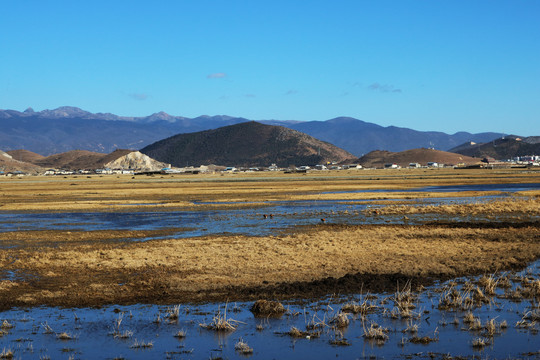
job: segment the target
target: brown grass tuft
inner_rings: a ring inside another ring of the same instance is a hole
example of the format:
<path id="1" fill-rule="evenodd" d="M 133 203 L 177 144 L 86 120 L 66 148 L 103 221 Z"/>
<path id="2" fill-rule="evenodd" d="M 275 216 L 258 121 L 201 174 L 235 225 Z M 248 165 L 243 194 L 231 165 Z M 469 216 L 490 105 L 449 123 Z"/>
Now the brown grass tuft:
<path id="1" fill-rule="evenodd" d="M 414 336 L 410 338 L 409 341 L 410 342 L 414 344 L 429 344 L 429 343 L 438 341 L 438 338 L 426 336 L 421 337 L 417 336 Z"/>
<path id="2" fill-rule="evenodd" d="M 187 336 L 187 332 L 186 331 L 182 329 L 183 330 L 178 330 L 174 335 L 174 337 L 181 339 L 183 339 Z"/>
<path id="3" fill-rule="evenodd" d="M 169 322 L 177 322 L 179 318 L 180 309 L 180 305 L 176 305 L 171 308 L 168 308 L 166 312 L 166 317 Z"/>
<path id="4" fill-rule="evenodd" d="M 388 329 L 382 327 L 377 324 L 378 323 L 371 322 L 369 329 L 365 327 L 365 324 L 363 324 L 364 328 L 364 333 L 362 336 L 367 339 L 373 339 L 383 343 L 389 339 L 388 333 Z"/>
<path id="5" fill-rule="evenodd" d="M 280 316 L 284 314 L 286 310 L 280 302 L 261 299 L 255 302 L 249 310 L 257 317 Z"/>
<path id="6" fill-rule="evenodd" d="M 247 343 L 242 340 L 244 339 L 240 338 L 238 342 L 235 345 L 235 350 L 240 353 L 245 355 L 248 354 L 252 354 L 253 352 L 253 348 L 249 347 Z"/>
<path id="7" fill-rule="evenodd" d="M 347 313 L 359 314 L 364 316 L 368 314 L 376 312 L 380 308 L 374 301 L 370 301 L 368 296 L 366 296 L 363 301 L 359 303 L 355 302 L 351 302 L 347 303 L 342 306 L 341 311 Z"/>
<path id="8" fill-rule="evenodd" d="M 473 339 L 471 344 L 473 348 L 477 348 L 479 349 L 484 348 L 484 347 L 489 345 L 490 343 L 489 339 L 479 337 Z"/>
<path id="9" fill-rule="evenodd" d="M 334 325 L 335 327 L 340 329 L 348 327 L 348 326 L 350 322 L 349 317 L 350 316 L 345 313 L 341 312 L 339 312 L 331 319 L 330 319 L 329 323 Z"/>
<path id="10" fill-rule="evenodd" d="M 147 342 L 143 341 L 138 341 L 136 338 L 134 342 L 130 347 L 130 348 L 137 349 L 145 349 L 152 348 L 153 346 L 153 342 L 151 341 Z"/>
<path id="11" fill-rule="evenodd" d="M 3 320 L 2 324 L 0 325 L 0 329 L 7 330 L 11 329 L 15 326 L 7 321 L 9 320 Z"/>
<path id="12" fill-rule="evenodd" d="M 2 352 L 0 354 L 0 359 L 13 359 L 14 355 L 13 351 L 10 349 L 3 348 Z"/>
<path id="13" fill-rule="evenodd" d="M 66 341 L 75 339 L 73 338 L 75 337 L 66 332 L 63 332 L 56 335 L 56 337 L 57 339 Z"/>

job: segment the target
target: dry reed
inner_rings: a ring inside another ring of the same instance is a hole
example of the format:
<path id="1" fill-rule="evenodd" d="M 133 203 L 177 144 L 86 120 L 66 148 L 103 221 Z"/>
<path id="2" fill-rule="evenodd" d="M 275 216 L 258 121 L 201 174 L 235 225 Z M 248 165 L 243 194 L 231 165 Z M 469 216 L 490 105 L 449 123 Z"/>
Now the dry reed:
<path id="1" fill-rule="evenodd" d="M 13 351 L 10 349 L 3 348 L 2 352 L 0 354 L 0 359 L 13 359 L 14 355 Z"/>
<path id="2" fill-rule="evenodd" d="M 366 328 L 364 323 L 363 326 L 364 330 L 364 334 L 362 336 L 367 339 L 373 339 L 378 341 L 379 342 L 384 342 L 389 339 L 388 333 L 388 329 L 384 328 L 380 326 L 376 323 L 375 322 L 371 322 L 369 328 Z"/>
<path id="3" fill-rule="evenodd" d="M 225 308 L 224 314 L 222 315 L 220 309 L 218 312 L 213 318 L 211 324 L 198 324 L 202 327 L 206 329 L 221 332 L 227 332 L 236 330 L 239 321 L 232 319 L 227 319 L 227 305 Z"/>
<path id="4" fill-rule="evenodd" d="M 174 337 L 181 339 L 182 339 L 186 338 L 187 334 L 187 332 L 183 329 L 179 330 L 174 334 Z"/>
<path id="5" fill-rule="evenodd" d="M 249 347 L 249 346 L 246 342 L 245 343 L 241 337 L 235 345 L 235 351 L 245 355 L 248 354 L 252 354 L 253 352 L 253 348 Z"/>
<path id="6" fill-rule="evenodd" d="M 346 313 L 340 312 L 338 312 L 334 317 L 330 319 L 329 323 L 334 325 L 337 328 L 346 328 L 349 324 L 350 322 L 349 317 Z"/>
<path id="7" fill-rule="evenodd" d="M 153 346 L 153 342 L 151 341 L 147 342 L 141 341 L 137 341 L 139 340 L 135 339 L 133 344 L 129 347 L 135 349 L 143 349 L 152 348 Z"/>
<path id="8" fill-rule="evenodd" d="M 471 344 L 473 348 L 480 348 L 478 349 L 484 348 L 484 347 L 489 345 L 490 343 L 489 339 L 484 338 L 480 337 L 477 337 L 472 340 Z"/>

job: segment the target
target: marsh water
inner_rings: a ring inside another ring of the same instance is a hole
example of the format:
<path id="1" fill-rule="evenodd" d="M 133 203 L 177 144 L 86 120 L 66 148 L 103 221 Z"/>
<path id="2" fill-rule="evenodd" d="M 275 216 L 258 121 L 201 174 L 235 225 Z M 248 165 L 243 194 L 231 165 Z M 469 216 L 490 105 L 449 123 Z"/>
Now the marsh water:
<path id="1" fill-rule="evenodd" d="M 499 289 L 480 306 L 472 306 L 468 309 L 439 310 L 444 293 L 443 289 L 454 288 L 461 292 L 467 284 L 476 284 L 476 278 L 464 278 L 432 286 L 414 294 L 414 308 L 408 317 L 396 316 L 396 294 L 361 294 L 346 297 L 334 296 L 301 302 L 283 303 L 287 311 L 280 317 L 255 317 L 250 310 L 252 303 L 204 304 L 184 304 L 179 307 L 144 305 L 73 309 L 45 308 L 16 309 L 0 313 L 3 334 L 0 338 L 0 349 L 13 352 L 14 358 L 27 359 L 122 359 L 166 358 L 171 359 L 232 359 L 252 356 L 256 359 L 343 358 L 349 359 L 378 358 L 443 358 L 460 356 L 470 358 L 538 358 L 540 354 L 540 340 L 538 320 L 540 314 L 537 299 L 505 298 L 525 281 L 539 280 L 540 262 L 536 262 L 520 273 L 495 275 L 511 279 L 511 288 Z M 349 324 L 338 329 L 332 321 L 346 304 L 361 304 L 368 301 L 375 309 L 364 316 L 346 313 Z M 495 332 L 487 336 L 483 328 L 474 330 L 464 319 L 469 311 L 484 325 L 493 320 L 497 324 Z M 236 329 L 222 332 L 207 329 L 200 325 L 211 324 L 216 316 L 229 321 Z M 382 341 L 368 339 L 364 334 L 373 322 L 384 329 L 387 337 Z M 252 354 L 244 355 L 235 350 L 235 345 L 242 340 L 253 350 Z M 289 334 L 293 327 L 308 332 L 296 338 Z M 482 347 L 472 346 L 477 338 L 485 339 L 489 344 Z M 430 337 L 428 344 L 414 343 L 415 339 Z M 179 331 L 185 336 L 177 337 Z"/>
<path id="2" fill-rule="evenodd" d="M 74 309 L 39 307 L 0 312 L 0 359 L 11 353 L 15 359 L 140 359 L 157 358 L 180 359 L 254 358 L 260 359 L 337 358 L 355 359 L 360 358 L 443 358 L 460 356 L 470 358 L 540 358 L 540 312 L 538 299 L 514 296 L 525 282 L 540 281 L 540 260 L 519 273 L 494 275 L 509 279 L 510 287 L 500 288 L 485 302 L 464 308 L 442 309 L 440 305 L 447 288 L 454 288 L 465 293 L 466 284 L 477 284 L 477 278 L 461 279 L 435 285 L 414 293 L 414 307 L 407 317 L 396 315 L 396 294 L 359 294 L 352 296 L 329 295 L 325 298 L 285 302 L 286 312 L 280 317 L 256 318 L 249 310 L 253 303 L 183 304 L 178 307 L 150 305 L 116 306 Z M 363 211 L 374 205 L 369 201 L 286 201 L 270 203 L 264 207 L 208 211 L 93 213 L 0 213 L 1 231 L 58 229 L 63 230 L 98 230 L 115 229 L 148 230 L 167 228 L 186 228 L 173 236 L 182 237 L 230 233 L 257 235 L 267 235 L 304 225 L 317 224 L 322 217 L 329 223 L 351 224 L 376 223 L 404 223 L 403 216 L 364 216 Z M 337 329 L 333 321 L 345 304 L 363 304 L 367 302 L 374 306 L 374 311 L 364 315 L 347 313 L 348 325 Z M 461 203 L 489 201 L 493 196 L 467 198 L 415 199 L 419 204 Z M 503 191 L 508 193 L 539 188 L 540 184 L 511 184 L 496 189 L 475 187 L 474 191 Z M 464 320 L 469 311 L 484 325 L 492 320 L 499 326 L 494 333 L 486 334 L 485 326 L 475 329 Z M 228 319 L 235 329 L 227 332 L 218 332 L 201 327 L 217 319 Z M 385 338 L 379 341 L 366 338 L 365 333 L 373 324 L 384 330 Z M 409 216 L 408 223 L 419 223 L 442 219 L 438 214 Z M 241 339 L 254 351 L 249 354 L 242 354 L 234 348 Z M 289 335 L 292 327 L 309 332 L 299 337 Z M 498 221 L 492 218 L 457 218 L 452 220 Z M 473 346 L 478 339 L 485 339 L 486 346 Z M 455 191 L 439 188 L 425 188 L 425 191 Z M 415 339 L 430 338 L 428 343 L 415 343 Z M 177 320 L 170 315 L 177 310 Z M 0 273 L 5 280 L 10 274 Z M 185 336 L 176 336 L 180 330 Z"/>
<path id="3" fill-rule="evenodd" d="M 152 211 L 35 213 L 22 212 L 16 213 L 0 212 L 0 232 L 32 230 L 79 230 L 83 231 L 102 230 L 139 230 L 182 229 L 167 237 L 176 238 L 210 235 L 231 234 L 262 236 L 288 231 L 298 226 L 319 224 L 323 218 L 326 223 L 351 224 L 381 224 L 385 223 L 404 224 L 420 224 L 431 221 L 442 220 L 440 214 L 412 214 L 405 218 L 400 215 L 380 217 L 374 216 L 367 216 L 362 212 L 374 206 L 379 207 L 392 203 L 396 199 L 377 200 L 377 205 L 372 205 L 373 200 L 323 200 L 266 202 L 262 208 L 258 202 L 254 207 L 228 208 L 222 210 L 200 211 Z M 480 202 L 510 196 L 512 192 L 539 189 L 540 183 L 513 184 L 450 186 L 430 187 L 415 189 L 410 191 L 440 191 L 444 192 L 463 191 L 501 191 L 501 195 L 492 195 L 468 197 L 434 198 L 410 199 L 411 206 Z M 497 221 L 492 216 L 478 215 L 465 217 L 445 217 L 449 221 Z M 155 239 L 160 237 L 149 237 L 138 241 Z M 211 203 L 200 203 L 205 206 Z"/>

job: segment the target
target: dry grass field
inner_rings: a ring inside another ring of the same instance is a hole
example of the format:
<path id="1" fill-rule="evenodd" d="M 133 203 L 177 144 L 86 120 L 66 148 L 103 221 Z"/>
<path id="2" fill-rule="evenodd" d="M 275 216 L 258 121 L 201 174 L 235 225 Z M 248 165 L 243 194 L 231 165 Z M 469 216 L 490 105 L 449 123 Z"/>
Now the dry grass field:
<path id="1" fill-rule="evenodd" d="M 534 190 L 497 202 L 473 204 L 433 206 L 418 210 L 404 204 L 380 209 L 381 214 L 407 214 L 413 211 L 465 215 L 471 212 L 494 214 L 518 214 L 521 221 L 485 223 L 463 222 L 436 222 L 417 226 L 400 224 L 366 225 L 321 224 L 297 229 L 290 233 L 271 236 L 218 235 L 178 239 L 132 241 L 152 235 L 170 235 L 175 229 L 148 231 L 63 231 L 57 230 L 0 232 L 0 308 L 37 305 L 80 306 L 139 303 L 172 303 L 197 301 L 308 297 L 336 293 L 394 290 L 397 283 L 412 279 L 416 285 L 468 274 L 486 274 L 500 270 L 520 268 L 540 257 L 539 195 Z M 465 184 L 540 183 L 540 172 L 512 170 L 417 170 L 326 172 L 302 174 L 251 174 L 97 177 L 75 176 L 63 178 L 35 177 L 0 180 L 0 212 L 133 211 L 160 211 L 259 206 L 270 200 L 327 199 L 359 200 L 364 199 L 434 197 L 442 194 L 419 192 L 371 192 L 328 194 L 335 191 L 411 189 L 415 187 Z M 442 196 L 475 196 L 454 192 Z M 205 205 L 198 202 L 215 202 L 219 204 Z"/>
<path id="2" fill-rule="evenodd" d="M 242 205 L 248 201 L 252 207 L 256 201 L 262 204 L 266 201 L 328 199 L 355 200 L 395 198 L 402 199 L 448 196 L 464 196 L 458 193 L 406 192 L 393 192 L 389 194 L 382 192 L 343 193 L 344 191 L 375 190 L 407 190 L 428 186 L 493 184 L 498 183 L 540 183 L 540 171 L 513 169 L 488 170 L 420 169 L 400 169 L 396 170 L 371 170 L 325 171 L 302 174 L 285 174 L 280 172 L 185 175 L 125 176 L 85 176 L 8 178 L 0 179 L 0 211 L 37 211 L 49 212 L 72 211 L 130 211 L 143 210 L 166 211 L 174 209 L 200 209 L 211 206 L 196 204 L 200 202 L 217 202 L 210 207 L 223 208 Z M 474 192 L 468 192 L 467 196 L 475 196 Z M 343 192 L 335 194 L 327 192 Z"/>

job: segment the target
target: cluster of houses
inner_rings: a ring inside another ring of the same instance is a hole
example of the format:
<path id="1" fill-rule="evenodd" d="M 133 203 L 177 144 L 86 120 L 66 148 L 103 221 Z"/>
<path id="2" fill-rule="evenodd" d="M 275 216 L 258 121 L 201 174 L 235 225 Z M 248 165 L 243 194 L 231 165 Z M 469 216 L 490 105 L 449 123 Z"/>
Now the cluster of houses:
<path id="1" fill-rule="evenodd" d="M 440 164 L 436 162 L 428 162 L 426 166 L 423 166 L 419 163 L 413 162 L 415 163 L 410 163 L 407 168 L 434 168 L 445 167 L 445 165 L 444 164 Z M 384 164 L 384 169 L 397 169 L 401 168 L 400 164 L 394 163 L 388 163 Z"/>
<path id="2" fill-rule="evenodd" d="M 294 165 L 290 165 L 287 167 L 279 167 L 275 164 L 271 164 L 270 166 L 266 167 L 226 167 L 220 171 L 227 172 L 245 172 L 268 171 L 283 171 L 289 173 L 304 173 L 313 170 L 317 170 L 321 171 L 326 170 L 343 170 L 362 169 L 363 167 L 358 164 L 342 164 L 340 165 L 334 162 L 334 163 L 314 165 L 313 167 L 305 165 L 298 167 Z"/>
<path id="3" fill-rule="evenodd" d="M 526 156 L 516 157 L 512 159 L 515 162 L 519 164 L 526 164 L 534 166 L 540 166 L 540 156 L 532 155 L 534 156 Z"/>
<path id="4" fill-rule="evenodd" d="M 48 169 L 41 174 L 50 176 L 57 175 L 74 175 L 85 174 L 89 175 L 93 174 L 98 175 L 124 175 L 157 174 L 187 174 L 210 173 L 222 172 L 227 173 L 271 171 L 282 171 L 288 173 L 305 173 L 311 171 L 346 170 L 354 170 L 363 169 L 362 165 L 358 164 L 348 164 L 328 163 L 312 166 L 299 166 L 291 165 L 285 168 L 279 167 L 275 164 L 265 167 L 239 167 L 229 166 L 229 167 L 213 165 L 195 167 L 175 168 L 169 166 L 156 171 L 141 171 L 134 169 L 117 168 L 113 169 L 109 168 L 103 168 L 92 170 L 80 170 Z M 482 159 L 483 165 L 474 165 L 471 167 L 508 166 L 540 166 L 540 156 L 533 155 L 518 157 L 501 162 L 491 158 L 486 158 Z M 429 162 L 425 165 L 414 162 L 408 165 L 408 168 L 440 168 L 447 166 L 436 162 Z M 3 171 L 0 167 L 0 176 L 11 177 L 17 177 L 29 175 L 22 171 Z M 383 169 L 398 169 L 402 167 L 396 163 L 385 163 Z M 463 167 L 465 164 L 459 164 L 451 167 Z"/>
<path id="5" fill-rule="evenodd" d="M 0 176 L 9 177 L 18 177 L 28 175 L 24 172 L 20 171 L 10 171 L 6 172 L 2 170 L 0 170 Z"/>
<path id="6" fill-rule="evenodd" d="M 42 175 L 65 175 L 88 174 L 111 175 L 117 174 L 132 175 L 135 173 L 135 169 L 116 169 L 105 168 L 101 169 L 90 170 L 82 169 L 78 170 L 52 169 L 47 169 Z"/>

